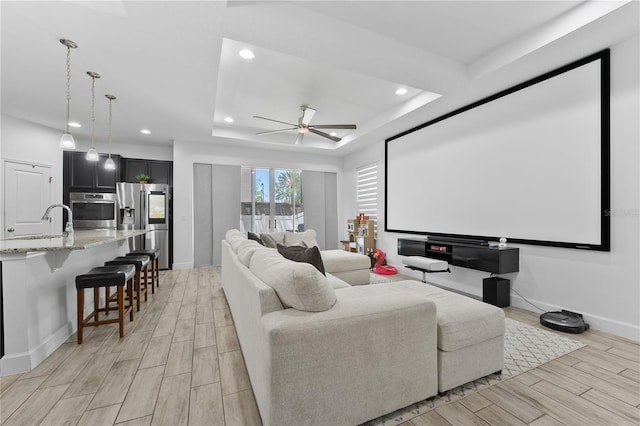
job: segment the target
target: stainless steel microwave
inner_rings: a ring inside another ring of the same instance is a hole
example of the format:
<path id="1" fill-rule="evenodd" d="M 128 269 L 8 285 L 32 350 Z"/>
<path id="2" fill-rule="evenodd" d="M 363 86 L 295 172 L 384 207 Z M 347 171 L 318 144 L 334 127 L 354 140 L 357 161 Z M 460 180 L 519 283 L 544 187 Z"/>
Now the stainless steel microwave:
<path id="1" fill-rule="evenodd" d="M 112 193 L 95 193 L 73 192 L 70 195 L 70 207 L 73 213 L 73 220 L 74 228 L 79 229 L 116 229 L 117 225 L 116 215 L 117 199 L 116 194 Z"/>

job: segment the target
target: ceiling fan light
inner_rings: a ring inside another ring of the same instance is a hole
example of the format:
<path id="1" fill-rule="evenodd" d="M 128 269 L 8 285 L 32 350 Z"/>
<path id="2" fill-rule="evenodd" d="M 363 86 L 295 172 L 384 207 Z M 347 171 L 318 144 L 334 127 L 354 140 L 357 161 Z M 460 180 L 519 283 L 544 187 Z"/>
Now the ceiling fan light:
<path id="1" fill-rule="evenodd" d="M 97 161 L 99 160 L 99 156 L 97 150 L 93 147 L 91 147 L 88 151 L 86 155 L 86 160 L 91 161 Z"/>
<path id="2" fill-rule="evenodd" d="M 60 147 L 64 149 L 75 149 L 76 147 L 75 141 L 73 137 L 70 133 L 64 133 L 61 138 L 60 141 Z"/>
<path id="3" fill-rule="evenodd" d="M 306 133 L 310 132 L 309 131 L 308 127 L 299 127 L 298 129 L 298 133 L 302 133 L 302 134 Z"/>
<path id="4" fill-rule="evenodd" d="M 114 161 L 110 156 L 105 162 L 104 168 L 107 170 L 115 170 L 116 168 L 116 166 Z"/>

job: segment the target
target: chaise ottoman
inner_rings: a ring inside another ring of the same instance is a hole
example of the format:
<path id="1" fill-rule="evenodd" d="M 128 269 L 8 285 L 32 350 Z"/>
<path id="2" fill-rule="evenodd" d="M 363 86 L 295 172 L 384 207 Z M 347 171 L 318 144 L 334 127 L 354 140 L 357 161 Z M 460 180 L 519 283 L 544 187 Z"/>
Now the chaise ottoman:
<path id="1" fill-rule="evenodd" d="M 370 283 L 370 275 L 371 261 L 368 256 L 361 254 L 349 252 L 342 250 L 337 249 L 333 250 L 322 250 L 321 255 L 325 270 L 340 279 L 352 285 L 364 285 Z"/>
<path id="2" fill-rule="evenodd" d="M 437 311 L 438 379 L 438 391 L 442 393 L 461 385 L 502 370 L 504 365 L 504 349 L 505 317 L 502 309 L 465 296 L 417 281 L 406 280 L 395 282 L 394 286 L 400 291 L 410 290 L 435 302 Z"/>

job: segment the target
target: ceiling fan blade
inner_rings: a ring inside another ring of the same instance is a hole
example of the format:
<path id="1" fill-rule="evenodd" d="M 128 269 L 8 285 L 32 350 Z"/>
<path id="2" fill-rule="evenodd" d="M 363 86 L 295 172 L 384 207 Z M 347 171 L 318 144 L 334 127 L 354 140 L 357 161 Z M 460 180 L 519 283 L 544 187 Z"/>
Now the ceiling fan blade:
<path id="1" fill-rule="evenodd" d="M 298 133 L 297 137 L 294 144 L 298 145 L 299 144 L 302 142 L 304 135 L 304 133 Z"/>
<path id="2" fill-rule="evenodd" d="M 309 128 L 309 132 L 319 135 L 337 142 L 341 141 L 341 138 L 333 136 L 324 132 L 319 131 L 312 128 Z"/>
<path id="3" fill-rule="evenodd" d="M 299 128 L 295 127 L 291 127 L 293 128 L 282 129 L 269 131 L 259 132 L 255 134 L 258 135 L 262 135 L 267 134 L 276 133 L 293 130 L 297 130 Z"/>
<path id="4" fill-rule="evenodd" d="M 285 122 L 260 116 L 253 115 L 255 116 L 252 117 L 256 118 L 271 121 L 292 126 L 296 126 L 297 129 L 297 125 L 292 123 Z"/>
<path id="5" fill-rule="evenodd" d="M 302 108 L 303 114 L 300 118 L 300 124 L 307 126 L 315 114 L 316 110 L 307 106 L 300 107 Z"/>
<path id="6" fill-rule="evenodd" d="M 334 125 L 328 124 L 324 124 L 326 125 L 314 125 L 310 126 L 310 128 L 323 129 L 349 129 L 354 130 L 358 127 L 354 124 L 332 124 Z"/>

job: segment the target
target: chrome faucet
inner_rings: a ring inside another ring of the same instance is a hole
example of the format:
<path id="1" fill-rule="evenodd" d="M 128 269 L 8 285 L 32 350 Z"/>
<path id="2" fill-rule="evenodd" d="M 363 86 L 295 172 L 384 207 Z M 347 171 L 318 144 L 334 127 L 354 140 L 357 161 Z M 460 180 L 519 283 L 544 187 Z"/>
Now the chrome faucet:
<path id="1" fill-rule="evenodd" d="M 68 206 L 61 204 L 51 204 L 46 210 L 41 219 L 42 220 L 48 220 L 51 210 L 56 207 L 60 207 L 66 209 L 68 213 L 68 220 L 65 226 L 64 232 L 68 235 L 74 234 L 73 223 L 73 217 L 72 210 Z"/>

